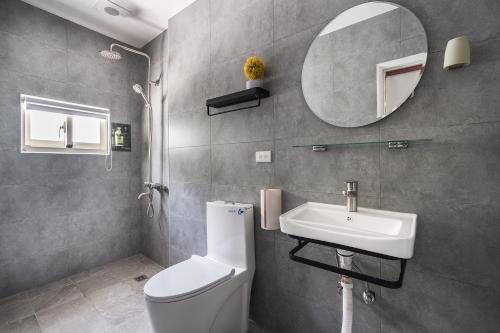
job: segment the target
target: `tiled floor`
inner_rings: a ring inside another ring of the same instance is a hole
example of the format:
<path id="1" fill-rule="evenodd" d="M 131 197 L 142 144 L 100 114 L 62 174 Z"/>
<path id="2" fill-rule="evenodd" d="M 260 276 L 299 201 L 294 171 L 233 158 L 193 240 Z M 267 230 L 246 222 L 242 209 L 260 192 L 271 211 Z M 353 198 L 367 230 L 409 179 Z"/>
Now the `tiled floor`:
<path id="1" fill-rule="evenodd" d="M 70 277 L 59 281 L 0 300 L 0 332 L 5 333 L 111 333 L 148 333 L 152 332 L 147 315 L 144 302 L 143 287 L 146 281 L 136 282 L 133 278 L 143 274 L 150 277 L 163 269 L 162 267 L 142 255 L 136 255 Z"/>

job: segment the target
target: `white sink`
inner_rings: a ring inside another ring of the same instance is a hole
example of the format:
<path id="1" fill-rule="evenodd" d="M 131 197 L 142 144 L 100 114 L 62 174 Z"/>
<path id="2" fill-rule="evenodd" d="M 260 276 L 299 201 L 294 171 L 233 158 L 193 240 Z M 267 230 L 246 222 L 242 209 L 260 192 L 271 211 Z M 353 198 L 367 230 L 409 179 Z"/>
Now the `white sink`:
<path id="1" fill-rule="evenodd" d="M 346 206 L 308 202 L 280 215 L 280 227 L 282 232 L 291 235 L 338 244 L 399 258 L 407 259 L 412 257 L 416 232 L 417 218 L 416 214 L 403 213 L 358 207 L 358 212 L 347 212 Z"/>

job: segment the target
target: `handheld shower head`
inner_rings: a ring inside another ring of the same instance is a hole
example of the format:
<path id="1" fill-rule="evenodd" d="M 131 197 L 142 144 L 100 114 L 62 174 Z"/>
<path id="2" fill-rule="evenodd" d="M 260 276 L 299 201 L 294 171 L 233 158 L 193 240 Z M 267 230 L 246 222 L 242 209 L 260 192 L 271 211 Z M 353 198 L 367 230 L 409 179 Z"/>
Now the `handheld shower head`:
<path id="1" fill-rule="evenodd" d="M 115 61 L 120 60 L 122 57 L 120 53 L 116 51 L 110 50 L 103 50 L 99 52 L 101 56 L 108 60 Z"/>
<path id="2" fill-rule="evenodd" d="M 139 94 L 143 94 L 143 89 L 141 85 L 139 84 L 134 84 L 133 86 L 133 90 L 137 93 Z"/>
<path id="3" fill-rule="evenodd" d="M 133 88 L 134 92 L 141 95 L 145 102 L 148 106 L 150 105 L 149 101 L 145 95 L 144 92 L 143 87 L 139 84 L 134 84 L 132 88 Z"/>

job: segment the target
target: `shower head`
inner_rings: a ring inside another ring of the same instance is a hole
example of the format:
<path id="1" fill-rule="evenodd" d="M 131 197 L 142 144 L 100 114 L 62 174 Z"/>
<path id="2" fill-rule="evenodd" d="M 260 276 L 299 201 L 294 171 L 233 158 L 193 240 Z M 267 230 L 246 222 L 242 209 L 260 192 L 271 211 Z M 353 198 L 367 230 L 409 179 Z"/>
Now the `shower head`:
<path id="1" fill-rule="evenodd" d="M 143 94 L 143 89 L 141 85 L 139 84 L 134 84 L 133 86 L 133 90 L 137 93 L 139 94 Z"/>
<path id="2" fill-rule="evenodd" d="M 149 107 L 150 104 L 148 98 L 145 96 L 143 88 L 140 84 L 134 84 L 132 88 L 136 93 L 141 95 L 145 102 Z"/>
<path id="3" fill-rule="evenodd" d="M 111 60 L 120 60 L 122 57 L 120 53 L 116 51 L 110 50 L 102 50 L 101 52 L 100 50 L 100 55 L 106 59 Z"/>

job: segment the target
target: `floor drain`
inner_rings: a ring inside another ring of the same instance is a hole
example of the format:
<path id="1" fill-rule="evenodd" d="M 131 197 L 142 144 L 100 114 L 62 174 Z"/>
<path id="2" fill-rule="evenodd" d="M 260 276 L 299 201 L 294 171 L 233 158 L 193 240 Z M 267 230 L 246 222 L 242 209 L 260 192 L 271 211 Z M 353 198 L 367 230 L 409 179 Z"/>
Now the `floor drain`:
<path id="1" fill-rule="evenodd" d="M 134 278 L 134 280 L 138 282 L 145 280 L 148 278 L 146 275 L 141 275 Z"/>

